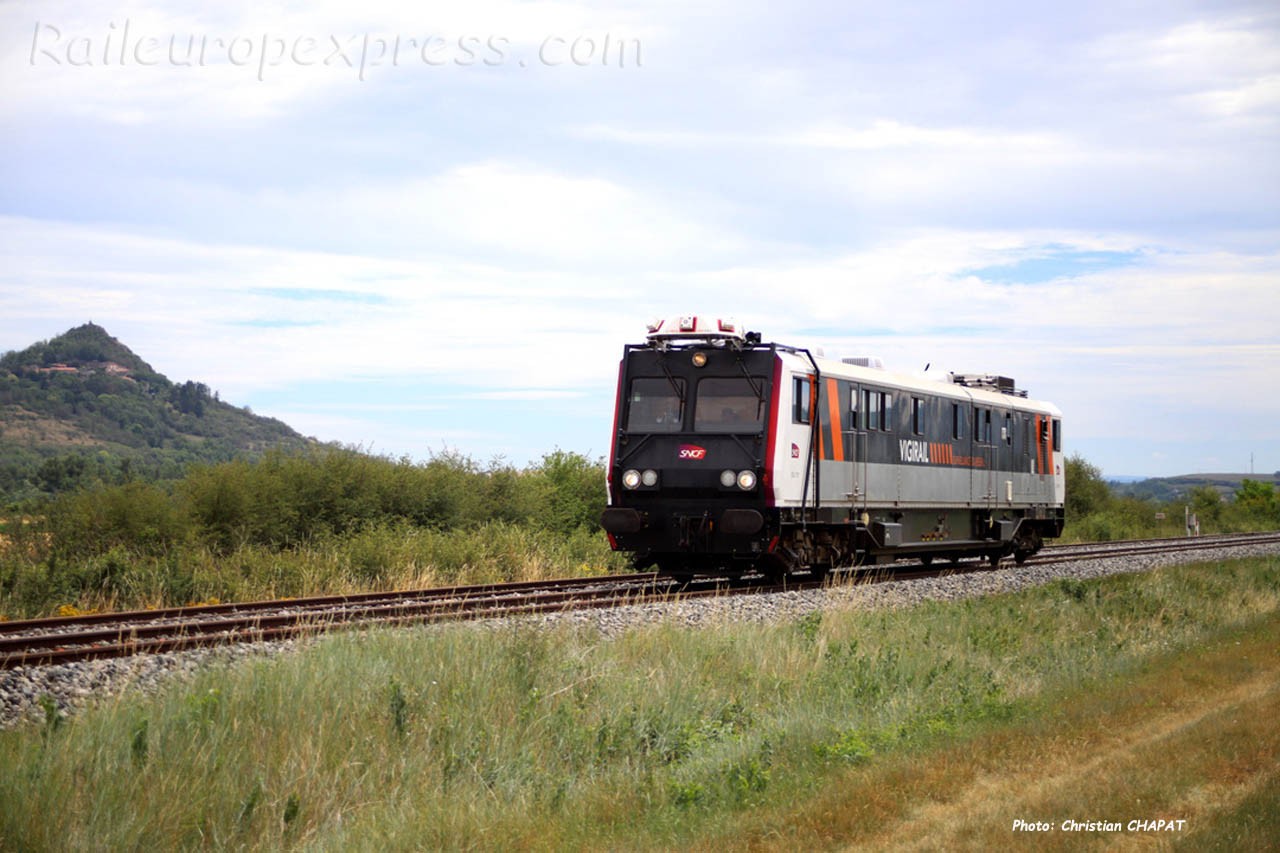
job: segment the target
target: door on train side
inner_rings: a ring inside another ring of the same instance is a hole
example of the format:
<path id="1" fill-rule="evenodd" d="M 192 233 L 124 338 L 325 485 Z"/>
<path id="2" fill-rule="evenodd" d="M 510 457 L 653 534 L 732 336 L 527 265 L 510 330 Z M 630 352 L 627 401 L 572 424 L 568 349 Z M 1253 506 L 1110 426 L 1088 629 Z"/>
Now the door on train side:
<path id="1" fill-rule="evenodd" d="M 863 409 L 864 390 L 862 385 L 851 383 L 849 387 L 847 445 L 850 450 L 850 457 L 853 467 L 853 479 L 850 500 L 854 508 L 865 510 L 867 502 L 867 468 L 868 460 L 866 424 Z"/>
<path id="2" fill-rule="evenodd" d="M 952 400 L 950 404 L 950 444 L 952 458 L 962 458 L 965 471 L 963 479 L 964 486 L 965 503 L 972 504 L 974 500 L 974 468 L 971 462 L 974 452 L 972 429 L 972 400 Z"/>
<path id="3" fill-rule="evenodd" d="M 1015 478 L 1019 484 L 1017 496 L 1020 501 L 1034 500 L 1036 492 L 1033 476 L 1036 472 L 1036 464 L 1032 458 L 1035 437 L 1032 418 L 1024 412 L 1015 412 L 1015 420 L 1017 427 L 1014 462 Z"/>
<path id="4" fill-rule="evenodd" d="M 1016 414 L 1010 407 L 998 410 L 999 423 L 997 461 L 997 503 L 1011 505 L 1015 499 L 1015 473 L 1018 469 L 1015 444 L 1017 419 Z"/>
<path id="5" fill-rule="evenodd" d="M 981 473 L 975 478 L 978 494 L 974 495 L 982 505 L 990 510 L 995 504 L 995 465 L 996 457 L 993 430 L 993 408 L 988 402 L 977 400 L 974 404 L 974 442 L 975 452 Z"/>
<path id="6" fill-rule="evenodd" d="M 811 507 L 814 501 L 816 472 L 820 435 L 815 434 L 816 419 L 817 389 L 812 374 L 792 373 L 791 378 L 791 413 L 779 417 L 787 423 L 784 446 L 789 448 L 789 458 L 784 466 L 779 465 L 779 471 L 786 470 L 785 483 L 775 484 L 780 496 L 789 502 Z"/>
<path id="7" fill-rule="evenodd" d="M 855 449 L 849 441 L 850 392 L 851 384 L 834 378 L 822 377 L 821 382 L 821 391 L 817 398 L 820 440 L 819 465 L 820 496 L 824 505 L 831 503 L 847 506 L 852 499 L 856 488 Z"/>

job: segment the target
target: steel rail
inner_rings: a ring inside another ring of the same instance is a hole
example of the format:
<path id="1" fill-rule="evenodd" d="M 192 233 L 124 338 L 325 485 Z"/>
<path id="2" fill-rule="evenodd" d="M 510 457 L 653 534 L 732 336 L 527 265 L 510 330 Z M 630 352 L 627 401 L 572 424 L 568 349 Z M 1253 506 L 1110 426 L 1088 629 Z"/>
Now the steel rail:
<path id="1" fill-rule="evenodd" d="M 596 577 L 458 586 L 420 590 L 328 596 L 87 615 L 0 623 L 0 669 L 185 650 L 230 644 L 275 641 L 319 634 L 340 627 L 410 624 L 601 608 L 720 595 L 730 592 L 761 593 L 815 588 L 825 583 L 820 575 L 773 584 L 752 576 L 735 581 L 703 579 L 684 586 L 649 573 Z M 1228 539 L 1190 539 L 1148 540 L 1047 548 L 1022 566 L 1280 542 L 1280 533 L 1233 536 Z M 882 582 L 1000 570 L 980 560 L 933 567 L 901 563 L 864 566 L 851 573 L 857 582 Z"/>

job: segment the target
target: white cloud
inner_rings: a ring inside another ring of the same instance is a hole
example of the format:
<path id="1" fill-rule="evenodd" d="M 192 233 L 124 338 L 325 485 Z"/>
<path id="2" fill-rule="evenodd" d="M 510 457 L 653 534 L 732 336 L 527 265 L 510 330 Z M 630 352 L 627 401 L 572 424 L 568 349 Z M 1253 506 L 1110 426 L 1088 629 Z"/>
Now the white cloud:
<path id="1" fill-rule="evenodd" d="M 1009 372 L 1068 410 L 1073 435 L 1102 437 L 1185 432 L 1204 448 L 1222 439 L 1225 410 L 1236 435 L 1266 434 L 1278 415 L 1275 341 L 1280 123 L 1280 31 L 1272 14 L 1243 5 L 1028 7 L 985 17 L 947 1 L 906 12 L 890 6 L 726 4 L 482 0 L 476 4 L 237 2 L 197 12 L 160 0 L 101 9 L 81 1 L 1 4 L 3 101 L 0 105 L 0 343 L 19 347 L 93 318 L 171 376 L 206 380 L 230 399 L 271 399 L 306 428 L 362 438 L 384 421 L 400 442 L 469 434 L 444 418 L 460 405 L 529 407 L 526 438 L 559 413 L 610 398 L 621 342 L 635 340 L 648 316 L 703 309 L 734 314 L 770 338 L 854 354 L 877 350 L 891 365 Z M 431 68 L 420 62 L 366 69 L 284 62 L 259 69 L 221 59 L 201 68 L 69 64 L 69 40 L 87 38 L 95 51 L 127 21 L 133 37 L 327 37 L 497 36 L 509 40 L 510 59 L 533 57 L 545 37 L 610 34 L 643 39 L 643 68 Z M 434 382 L 431 400 L 365 400 L 351 390 L 382 382 Z M 59 30 L 52 57 L 30 54 L 44 24 Z M 298 392 L 339 379 L 329 409 Z M 1072 267 L 1072 254 L 1116 255 Z"/>
<path id="2" fill-rule="evenodd" d="M 877 119 L 864 129 L 836 126 L 816 126 L 797 133 L 783 136 L 778 140 L 782 143 L 808 147 L 861 151 L 893 149 L 990 150 L 1040 152 L 1052 154 L 1064 146 L 1064 141 L 1049 134 L 994 132 L 962 127 L 931 128 L 911 125 L 888 119 Z"/>

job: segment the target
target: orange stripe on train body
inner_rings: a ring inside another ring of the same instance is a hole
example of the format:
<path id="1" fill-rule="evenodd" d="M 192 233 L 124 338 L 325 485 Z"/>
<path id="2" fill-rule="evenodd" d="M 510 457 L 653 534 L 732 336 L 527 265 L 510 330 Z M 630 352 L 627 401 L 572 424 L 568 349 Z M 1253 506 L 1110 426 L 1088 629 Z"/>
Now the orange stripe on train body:
<path id="1" fill-rule="evenodd" d="M 828 410 L 832 439 L 832 458 L 836 461 L 844 461 L 843 441 L 838 389 L 836 380 L 828 378 L 826 383 Z"/>

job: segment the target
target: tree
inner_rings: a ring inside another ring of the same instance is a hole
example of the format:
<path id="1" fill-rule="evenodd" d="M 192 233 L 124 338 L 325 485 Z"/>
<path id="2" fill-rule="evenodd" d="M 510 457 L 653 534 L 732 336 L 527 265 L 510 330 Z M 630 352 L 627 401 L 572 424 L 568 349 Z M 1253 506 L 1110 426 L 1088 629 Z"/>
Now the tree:
<path id="1" fill-rule="evenodd" d="M 1213 486 L 1201 485 L 1189 490 L 1187 498 L 1191 510 L 1203 525 L 1216 525 L 1221 519 L 1223 504 L 1220 493 Z"/>
<path id="2" fill-rule="evenodd" d="M 1065 476 L 1065 505 L 1068 518 L 1077 519 L 1105 509 L 1111 498 L 1110 490 L 1102 476 L 1100 468 L 1088 462 L 1078 454 L 1072 454 L 1066 459 Z"/>
<path id="3" fill-rule="evenodd" d="M 567 533 L 584 526 L 595 528 L 606 499 L 604 469 L 602 462 L 594 462 L 579 453 L 557 449 L 544 455 L 540 465 L 530 472 L 540 479 L 546 507 L 544 521 L 551 529 Z"/>
<path id="4" fill-rule="evenodd" d="M 175 385 L 170 394 L 170 399 L 180 412 L 202 417 L 204 412 L 205 400 L 209 398 L 208 387 L 202 383 L 188 381 L 180 385 Z"/>
<path id="5" fill-rule="evenodd" d="M 1280 521 L 1280 503 L 1272 483 L 1245 479 L 1235 493 L 1235 504 L 1244 513 L 1258 519 L 1272 521 Z"/>
<path id="6" fill-rule="evenodd" d="M 81 455 L 70 455 L 48 458 L 40 467 L 36 474 L 39 487 L 44 491 L 51 493 L 70 490 L 79 485 L 86 469 L 86 461 Z"/>

